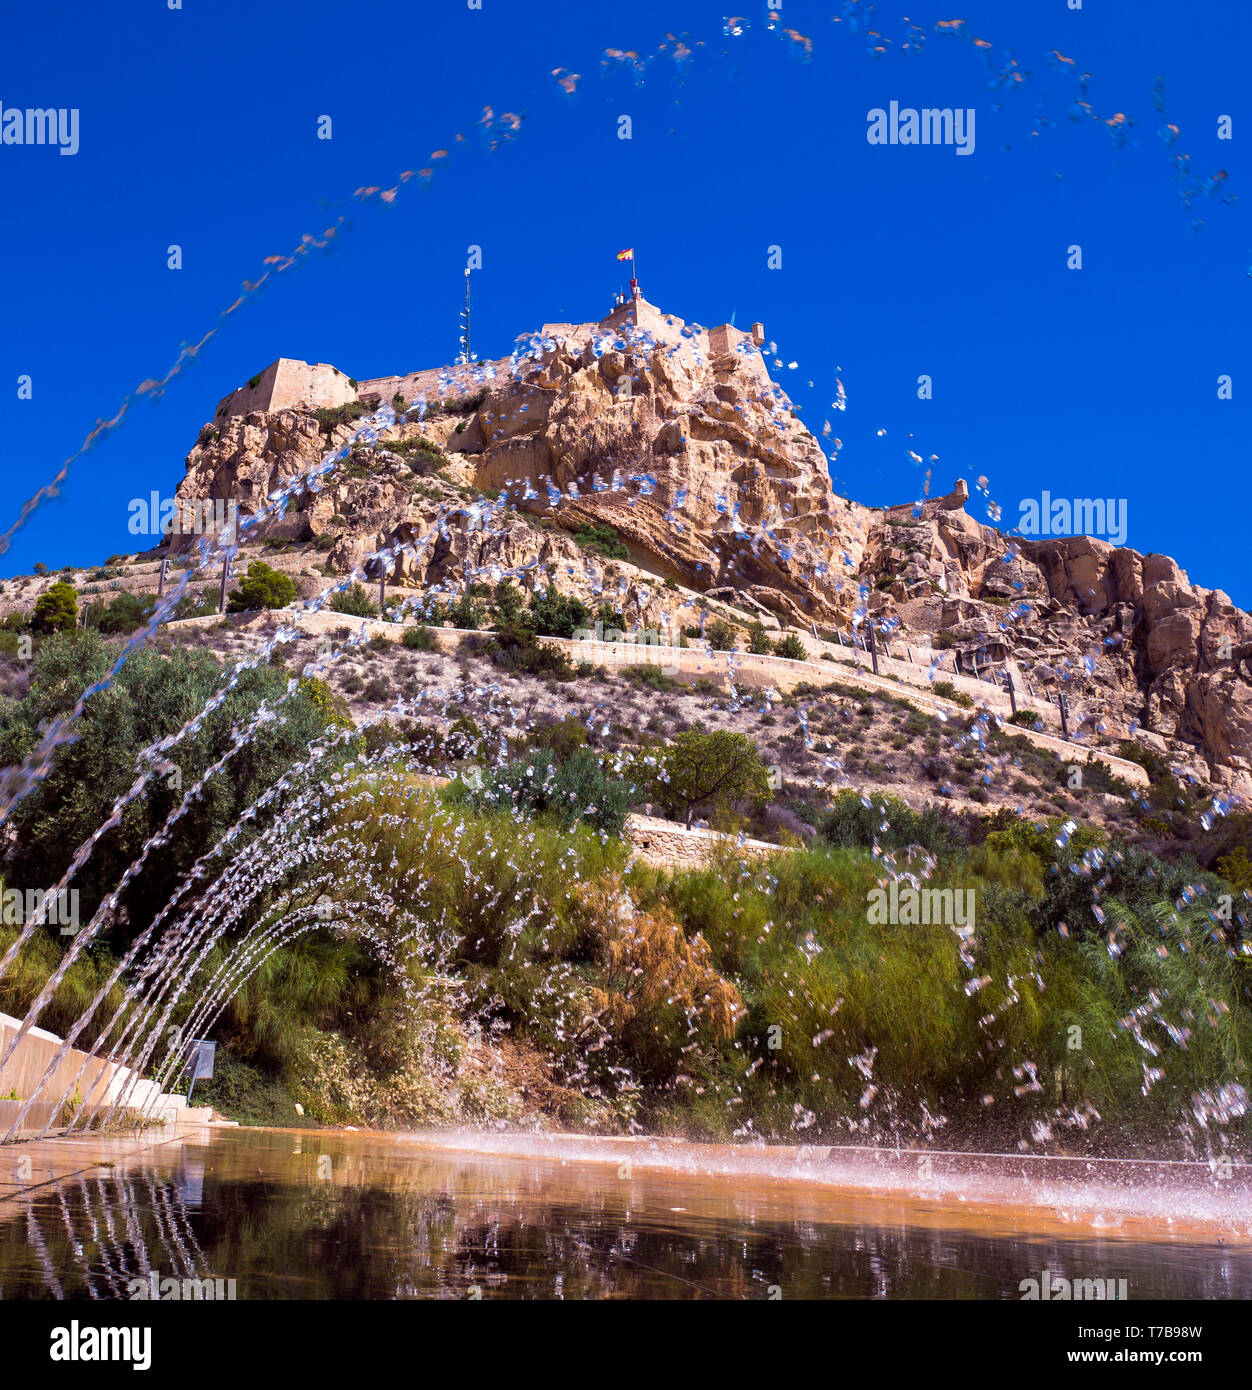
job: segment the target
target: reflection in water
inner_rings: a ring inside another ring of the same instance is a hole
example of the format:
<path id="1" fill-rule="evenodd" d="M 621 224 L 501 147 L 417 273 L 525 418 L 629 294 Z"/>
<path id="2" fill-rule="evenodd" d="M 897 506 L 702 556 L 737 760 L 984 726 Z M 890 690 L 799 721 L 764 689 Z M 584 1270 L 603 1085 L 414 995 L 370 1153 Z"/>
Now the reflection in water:
<path id="1" fill-rule="evenodd" d="M 1252 1298 L 1252 1246 L 1196 1236 L 1160 1243 L 1066 1224 L 1053 1212 L 1024 1223 L 1020 1213 L 998 1208 L 976 1212 L 888 1197 L 678 1173 L 622 1173 L 612 1166 L 444 1152 L 383 1135 L 224 1131 L 199 1144 L 153 1150 L 124 1170 L 96 1169 L 0 1202 L 0 1298 L 127 1298 L 137 1278 L 235 1279 L 240 1299 L 543 1298 L 818 1298 L 1012 1298 L 1027 1278 L 1126 1279 L 1130 1298 Z"/>
<path id="2" fill-rule="evenodd" d="M 0 1207 L 0 1297 L 128 1298 L 133 1280 L 148 1280 L 153 1273 L 182 1280 L 210 1277 L 177 1182 L 150 1171 L 131 1171 L 116 1177 L 101 1171 L 69 1178 L 54 1187 L 43 1187 L 30 1197 L 11 1199 Z M 15 1216 L 4 1220 L 11 1208 Z"/>

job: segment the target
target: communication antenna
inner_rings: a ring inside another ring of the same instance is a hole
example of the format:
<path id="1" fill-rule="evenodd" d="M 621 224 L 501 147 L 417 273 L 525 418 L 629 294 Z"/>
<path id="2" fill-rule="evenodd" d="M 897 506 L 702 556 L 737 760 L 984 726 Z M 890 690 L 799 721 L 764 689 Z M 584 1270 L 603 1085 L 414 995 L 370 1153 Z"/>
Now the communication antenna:
<path id="1" fill-rule="evenodd" d="M 470 332 L 470 282 L 471 270 L 467 267 L 465 271 L 465 306 L 461 314 L 460 353 L 457 360 L 460 364 L 469 365 L 474 359 L 471 351 Z"/>

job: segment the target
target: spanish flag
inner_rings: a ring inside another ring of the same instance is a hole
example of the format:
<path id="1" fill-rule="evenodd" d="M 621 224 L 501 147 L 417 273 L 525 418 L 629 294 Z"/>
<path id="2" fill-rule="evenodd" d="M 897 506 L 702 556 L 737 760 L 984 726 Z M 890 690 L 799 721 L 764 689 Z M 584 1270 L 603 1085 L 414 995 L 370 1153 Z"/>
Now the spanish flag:
<path id="1" fill-rule="evenodd" d="M 634 252 L 633 248 L 628 248 L 617 253 L 616 260 L 620 261 L 634 260 Z"/>

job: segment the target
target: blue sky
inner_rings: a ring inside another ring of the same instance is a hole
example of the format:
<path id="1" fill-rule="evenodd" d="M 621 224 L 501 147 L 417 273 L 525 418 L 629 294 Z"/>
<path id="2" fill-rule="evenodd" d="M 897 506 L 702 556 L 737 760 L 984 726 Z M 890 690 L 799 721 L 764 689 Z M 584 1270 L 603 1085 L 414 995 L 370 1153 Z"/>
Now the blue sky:
<path id="1" fill-rule="evenodd" d="M 923 482 L 907 451 L 936 456 L 933 492 L 984 475 L 1010 526 L 1028 496 L 1126 498 L 1130 546 L 1173 554 L 1194 579 L 1252 608 L 1252 571 L 1238 518 L 1247 511 L 1252 232 L 1243 143 L 1252 131 L 1246 64 L 1252 7 L 1093 0 L 1073 12 L 1064 0 L 880 5 L 870 25 L 892 42 L 876 59 L 838 1 L 791 3 L 774 33 L 758 0 L 743 6 L 746 33 L 724 35 L 725 0 L 603 5 L 484 0 L 480 11 L 461 3 L 193 0 L 117 8 L 72 2 L 53 11 L 27 7 L 6 13 L 0 103 L 81 110 L 80 152 L 1 145 L 0 529 L 143 379 L 165 374 L 184 343 L 221 327 L 199 360 L 74 465 L 59 497 L 41 507 L 0 558 L 0 576 L 130 551 L 128 500 L 178 486 L 186 453 L 220 397 L 280 355 L 331 362 L 359 379 L 452 361 L 467 246 L 482 246 L 483 270 L 475 275 L 475 348 L 494 357 L 543 321 L 600 318 L 624 279 L 615 250 L 635 245 L 644 294 L 668 311 L 705 324 L 762 320 L 786 367 L 778 374 L 817 434 L 827 418 L 845 445 L 833 469 L 838 489 L 873 505 L 911 500 Z M 899 105 L 975 108 L 976 150 L 869 146 L 867 111 Z M 315 252 L 226 319 L 218 317 L 264 263 L 343 217 L 332 253 Z M 1133 119 L 1123 148 L 1099 119 L 1067 120 L 1078 83 L 1054 49 L 1092 75 L 1087 96 L 1097 116 Z M 1197 184 L 1225 169 L 1224 194 L 1182 206 L 1171 158 L 1189 152 Z M 426 188 L 410 182 L 391 205 L 353 200 L 359 186 L 387 186 L 447 148 Z M 485 106 L 524 117 L 515 137 L 489 151 L 480 120 Z M 990 84 L 1010 50 L 1029 78 L 1011 91 Z M 903 12 L 930 35 L 920 52 L 901 51 Z M 959 15 L 989 50 L 933 30 Z M 638 75 L 603 57 L 613 47 L 648 59 Z M 666 33 L 685 38 L 694 55 L 680 65 Z M 558 86 L 553 69 L 580 74 L 572 96 Z M 847 390 L 847 411 L 831 411 L 837 373 Z M 182 246 L 184 269 L 166 269 L 168 245 Z M 1066 269 L 1069 245 L 1083 246 L 1083 270 Z M 1164 77 L 1165 115 L 1152 109 L 1156 77 Z M 1172 151 L 1157 134 L 1163 121 L 1180 128 Z M 933 377 L 934 399 L 916 399 L 920 374 Z M 1218 116 L 1232 117 L 1234 140 L 1218 140 Z M 333 139 L 316 139 L 320 115 L 333 117 Z M 1220 375 L 1233 377 L 1233 400 L 1218 399 Z M 617 139 L 619 116 L 631 116 L 633 139 Z M 766 268 L 769 247 L 781 247 L 782 269 Z"/>

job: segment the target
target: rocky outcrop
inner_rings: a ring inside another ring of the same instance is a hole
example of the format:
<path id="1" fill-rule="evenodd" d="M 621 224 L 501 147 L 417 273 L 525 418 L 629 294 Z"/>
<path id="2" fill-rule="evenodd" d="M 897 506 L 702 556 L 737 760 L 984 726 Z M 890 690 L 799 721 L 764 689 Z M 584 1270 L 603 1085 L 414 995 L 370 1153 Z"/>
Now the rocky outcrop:
<path id="1" fill-rule="evenodd" d="M 879 511 L 834 495 L 823 450 L 770 375 L 754 334 L 689 325 L 636 298 L 595 324 L 544 326 L 511 359 L 387 378 L 357 408 L 390 399 L 419 409 L 338 465 L 320 492 L 306 494 L 262 534 L 307 545 L 298 557 L 304 579 L 349 572 L 383 545 L 406 544 L 391 582 L 421 588 L 491 582 L 510 573 L 528 587 L 549 583 L 622 610 L 629 622 L 658 627 L 689 622 L 693 593 L 717 597 L 776 623 L 823 630 L 896 620 L 907 643 L 951 653 L 961 671 L 1001 666 L 1039 691 L 1066 690 L 1079 716 L 1146 734 L 1215 780 L 1252 784 L 1252 689 L 1233 650 L 1252 639 L 1252 620 L 1219 591 L 1195 587 L 1173 561 L 1088 538 L 1013 539 L 971 517 L 966 483 L 939 499 Z M 180 497 L 233 500 L 245 515 L 352 436 L 347 414 L 301 408 L 220 416 L 190 453 Z M 611 525 L 629 556 L 608 560 L 574 541 L 583 524 Z"/>
<path id="2" fill-rule="evenodd" d="M 1087 536 L 1043 540 L 1009 537 L 976 521 L 953 502 L 960 493 L 913 508 L 897 508 L 885 514 L 882 543 L 870 542 L 875 561 L 873 610 L 882 617 L 898 617 L 904 633 L 927 633 L 942 647 L 955 649 L 970 668 L 1010 661 L 1035 688 L 1064 690 L 1096 719 L 1159 735 L 1184 762 L 1199 757 L 1201 772 L 1221 782 L 1247 783 L 1252 772 L 1252 689 L 1235 651 L 1252 636 L 1252 617 L 1236 608 L 1224 592 L 1195 586 L 1169 556 L 1146 555 Z"/>
<path id="3" fill-rule="evenodd" d="M 346 518 L 331 560 L 338 567 L 388 529 L 400 535 L 433 524 L 442 500 L 428 489 L 418 497 L 404 461 L 384 449 L 422 439 L 447 451 L 446 480 L 505 494 L 520 511 L 538 517 L 550 512 L 550 485 L 563 494 L 556 522 L 567 533 L 584 523 L 613 525 L 640 573 L 701 589 L 739 591 L 765 610 L 797 623 L 848 621 L 856 604 L 855 574 L 870 530 L 870 510 L 834 495 L 823 451 L 770 376 L 751 338 L 726 327 L 710 335 L 637 300 L 621 306 L 603 322 L 543 333 L 519 360 L 486 364 L 476 370 L 484 388 L 472 411 L 455 418 L 443 413 L 389 432 L 367 468 L 351 459 L 323 491 L 266 533 L 313 540 Z M 180 497 L 235 499 L 244 514 L 351 434 L 347 424 L 328 431 L 311 412 L 284 410 L 221 418 L 189 457 Z M 491 566 L 518 547 L 484 542 L 451 542 L 458 561 Z M 534 542 L 534 557 L 548 563 L 577 558 L 551 539 Z M 448 394 L 459 395 L 466 387 L 449 377 Z"/>

